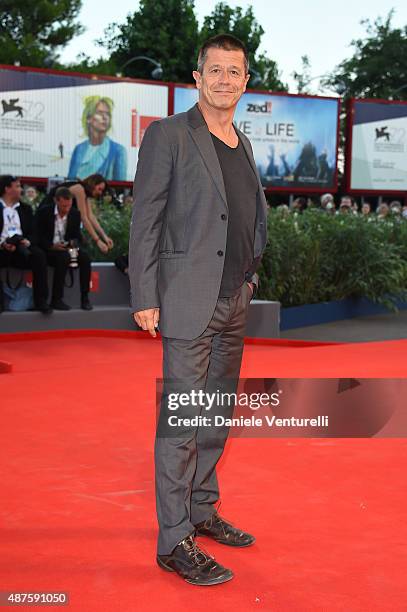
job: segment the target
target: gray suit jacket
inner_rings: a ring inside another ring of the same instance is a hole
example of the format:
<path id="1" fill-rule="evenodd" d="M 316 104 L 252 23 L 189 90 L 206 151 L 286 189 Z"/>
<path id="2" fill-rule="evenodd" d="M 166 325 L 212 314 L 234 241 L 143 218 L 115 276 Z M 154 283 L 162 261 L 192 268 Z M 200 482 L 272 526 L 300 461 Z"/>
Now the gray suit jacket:
<path id="1" fill-rule="evenodd" d="M 184 339 L 195 339 L 205 330 L 215 309 L 223 273 L 228 221 L 228 209 L 222 172 L 208 127 L 197 105 L 188 111 L 155 121 L 147 128 L 141 144 L 134 186 L 134 204 L 131 225 L 129 251 L 129 270 L 132 312 L 155 307 L 160 307 L 159 330 L 163 336 Z M 239 130 L 239 134 L 259 182 L 256 212 L 254 248 L 252 266 L 245 272 L 246 280 L 257 283 L 258 278 L 255 273 L 267 241 L 267 212 L 266 201 L 253 156 L 250 141 Z"/>

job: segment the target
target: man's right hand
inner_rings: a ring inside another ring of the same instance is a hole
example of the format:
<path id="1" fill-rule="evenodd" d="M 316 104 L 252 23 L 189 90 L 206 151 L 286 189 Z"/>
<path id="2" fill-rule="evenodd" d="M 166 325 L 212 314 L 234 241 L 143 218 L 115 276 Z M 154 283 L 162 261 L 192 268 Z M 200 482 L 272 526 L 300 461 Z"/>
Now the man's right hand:
<path id="1" fill-rule="evenodd" d="M 155 328 L 159 321 L 159 308 L 149 308 L 151 309 L 142 310 L 137 312 L 133 314 L 135 322 L 144 330 L 147 331 L 153 336 L 151 337 L 156 337 L 156 332 Z"/>
<path id="2" fill-rule="evenodd" d="M 10 252 L 14 252 L 16 250 L 16 246 L 14 244 L 10 244 L 6 242 L 3 242 L 2 247 L 5 250 Z"/>

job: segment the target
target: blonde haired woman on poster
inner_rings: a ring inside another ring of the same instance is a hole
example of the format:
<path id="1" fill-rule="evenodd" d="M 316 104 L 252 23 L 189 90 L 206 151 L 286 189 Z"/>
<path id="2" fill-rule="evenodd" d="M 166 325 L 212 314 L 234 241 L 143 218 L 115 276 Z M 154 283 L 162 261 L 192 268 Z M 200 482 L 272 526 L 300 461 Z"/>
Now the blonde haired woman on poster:
<path id="1" fill-rule="evenodd" d="M 122 181 L 127 180 L 127 155 L 125 147 L 109 138 L 108 134 L 112 126 L 112 116 L 114 104 L 112 98 L 97 96 L 90 96 L 84 99 L 84 108 L 82 116 L 82 124 L 84 132 L 88 135 L 88 139 L 79 144 L 74 149 L 69 166 L 68 179 L 82 179 L 93 174 L 102 174 L 107 180 Z"/>

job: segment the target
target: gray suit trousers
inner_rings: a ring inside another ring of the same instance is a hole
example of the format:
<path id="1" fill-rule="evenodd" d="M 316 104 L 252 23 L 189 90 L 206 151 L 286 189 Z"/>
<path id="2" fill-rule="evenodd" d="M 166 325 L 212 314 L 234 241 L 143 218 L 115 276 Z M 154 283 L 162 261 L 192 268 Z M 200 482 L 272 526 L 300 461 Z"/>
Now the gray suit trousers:
<path id="1" fill-rule="evenodd" d="M 159 529 L 157 553 L 161 555 L 170 554 L 176 545 L 195 530 L 195 525 L 211 516 L 215 512 L 214 503 L 220 498 L 216 470 L 216 465 L 222 454 L 229 431 L 227 426 L 215 427 L 184 427 L 182 433 L 170 436 L 160 433 L 158 425 L 155 443 L 155 468 L 156 504 Z M 208 326 L 201 335 L 192 340 L 163 337 L 163 374 L 164 384 L 160 416 L 167 414 L 169 388 L 165 380 L 182 381 L 183 386 L 207 392 L 223 391 L 235 392 L 240 372 L 248 310 L 251 297 L 251 289 L 245 281 L 236 296 L 228 298 L 218 298 L 215 310 Z M 208 412 L 201 406 L 190 406 L 182 409 L 182 413 L 192 417 L 201 414 L 212 415 L 216 410 L 223 411 L 223 415 L 229 417 L 233 415 L 233 408 L 220 406 Z M 182 414 L 178 411 L 172 414 Z"/>

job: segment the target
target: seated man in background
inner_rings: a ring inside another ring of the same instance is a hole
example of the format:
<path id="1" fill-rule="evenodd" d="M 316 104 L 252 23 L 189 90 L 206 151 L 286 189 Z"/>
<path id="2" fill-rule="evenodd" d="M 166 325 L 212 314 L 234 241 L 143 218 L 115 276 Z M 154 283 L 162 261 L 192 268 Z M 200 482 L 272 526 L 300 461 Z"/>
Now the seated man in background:
<path id="1" fill-rule="evenodd" d="M 32 270 L 33 276 L 33 295 L 35 309 L 47 314 L 52 311 L 47 302 L 48 287 L 47 282 L 47 270 L 46 259 L 41 249 L 31 244 L 34 227 L 33 213 L 30 206 L 21 202 L 22 187 L 18 178 L 11 175 L 1 175 L 0 180 L 0 268 L 12 267 Z"/>
<path id="2" fill-rule="evenodd" d="M 52 295 L 52 307 L 57 310 L 68 310 L 71 308 L 63 300 L 65 277 L 71 262 L 71 256 L 70 249 L 79 247 L 81 240 L 81 233 L 80 229 L 81 217 L 79 210 L 72 208 L 72 201 L 73 197 L 68 187 L 60 187 L 55 191 L 54 203 L 40 208 L 35 215 L 38 245 L 45 251 L 47 263 L 54 268 Z M 80 246 L 77 258 L 77 264 L 72 259 L 73 267 L 79 267 L 81 296 L 81 308 L 85 310 L 92 310 L 88 295 L 90 286 L 91 264 L 90 259 L 86 252 Z"/>

